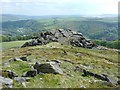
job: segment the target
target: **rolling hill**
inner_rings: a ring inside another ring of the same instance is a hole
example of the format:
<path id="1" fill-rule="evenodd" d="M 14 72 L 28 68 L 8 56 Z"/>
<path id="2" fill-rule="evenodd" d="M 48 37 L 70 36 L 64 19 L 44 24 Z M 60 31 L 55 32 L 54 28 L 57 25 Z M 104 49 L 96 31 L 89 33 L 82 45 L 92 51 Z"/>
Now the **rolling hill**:
<path id="1" fill-rule="evenodd" d="M 31 34 L 40 32 L 46 30 L 50 30 L 56 28 L 65 28 L 63 29 L 69 28 L 73 30 L 75 30 L 82 33 L 88 38 L 92 39 L 107 40 L 117 40 L 118 38 L 118 30 L 117 32 L 118 25 L 117 18 L 113 17 L 110 18 L 110 17 L 97 18 L 93 17 L 90 18 L 86 17 L 71 16 L 71 17 L 60 16 L 58 17 L 51 17 L 39 19 L 32 19 L 26 20 L 12 21 L 2 22 L 2 27 L 3 35 L 17 36 L 22 35 L 31 35 Z"/>

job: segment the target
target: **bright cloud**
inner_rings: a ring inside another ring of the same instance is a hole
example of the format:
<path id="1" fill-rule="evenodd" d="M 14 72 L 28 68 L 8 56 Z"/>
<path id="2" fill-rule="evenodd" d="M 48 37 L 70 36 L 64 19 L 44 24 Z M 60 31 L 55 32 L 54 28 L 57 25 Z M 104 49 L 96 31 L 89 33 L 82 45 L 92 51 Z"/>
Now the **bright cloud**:
<path id="1" fill-rule="evenodd" d="M 62 15 L 60 14 L 69 15 L 74 15 L 78 14 L 76 15 L 85 14 L 117 14 L 118 12 L 118 1 L 120 0 L 1 0 L 0 2 L 2 2 L 3 9 L 3 13 L 17 14 L 34 15 Z"/>

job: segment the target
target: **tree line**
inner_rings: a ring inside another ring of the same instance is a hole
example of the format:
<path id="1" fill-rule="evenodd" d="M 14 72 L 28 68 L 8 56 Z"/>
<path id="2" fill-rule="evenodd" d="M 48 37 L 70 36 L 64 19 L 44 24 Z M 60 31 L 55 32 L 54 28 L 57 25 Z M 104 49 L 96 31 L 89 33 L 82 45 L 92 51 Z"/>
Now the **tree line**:
<path id="1" fill-rule="evenodd" d="M 94 40 L 93 42 L 97 45 L 105 46 L 106 47 L 111 48 L 120 49 L 120 40 L 111 41 L 99 40 Z"/>
<path id="2" fill-rule="evenodd" d="M 28 36 L 0 36 L 0 42 L 8 42 L 13 41 L 24 40 L 28 40 L 32 38 L 32 36 L 30 35 L 26 35 Z"/>

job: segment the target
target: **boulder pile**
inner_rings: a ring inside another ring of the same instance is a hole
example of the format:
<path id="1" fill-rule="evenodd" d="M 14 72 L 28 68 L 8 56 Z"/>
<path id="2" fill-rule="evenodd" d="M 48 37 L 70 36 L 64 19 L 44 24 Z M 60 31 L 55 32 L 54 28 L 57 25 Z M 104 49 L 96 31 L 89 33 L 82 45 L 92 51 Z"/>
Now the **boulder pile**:
<path id="1" fill-rule="evenodd" d="M 52 30 L 44 32 L 42 32 L 32 38 L 32 41 L 28 42 L 26 42 L 26 43 L 22 45 L 22 47 L 33 46 L 40 45 L 44 45 L 51 42 L 58 42 L 62 44 L 75 46 L 80 47 L 89 48 L 93 48 L 94 46 L 94 45 L 91 41 L 91 40 L 86 39 L 82 34 L 77 32 L 70 29 L 55 29 L 57 30 Z"/>

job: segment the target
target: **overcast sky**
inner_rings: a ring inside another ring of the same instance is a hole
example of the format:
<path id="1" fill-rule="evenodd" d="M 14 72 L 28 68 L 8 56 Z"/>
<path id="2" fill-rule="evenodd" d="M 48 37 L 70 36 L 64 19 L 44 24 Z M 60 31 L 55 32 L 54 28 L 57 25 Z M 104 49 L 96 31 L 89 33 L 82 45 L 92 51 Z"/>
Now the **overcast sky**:
<path id="1" fill-rule="evenodd" d="M 5 14 L 11 14 L 28 15 L 34 16 L 45 15 L 90 15 L 95 14 L 93 15 L 108 14 L 117 14 L 118 12 L 118 1 L 120 1 L 120 0 L 0 0 L 0 6 L 2 7 L 2 11 L 0 13 Z"/>

